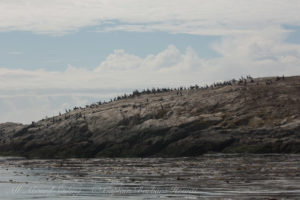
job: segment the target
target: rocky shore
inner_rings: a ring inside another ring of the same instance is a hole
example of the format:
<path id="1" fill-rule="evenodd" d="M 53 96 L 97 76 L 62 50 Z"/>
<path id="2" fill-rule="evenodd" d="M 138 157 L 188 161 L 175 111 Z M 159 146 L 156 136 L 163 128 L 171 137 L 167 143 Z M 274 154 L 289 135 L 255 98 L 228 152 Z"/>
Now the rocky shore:
<path id="1" fill-rule="evenodd" d="M 300 153 L 300 76 L 289 77 L 246 78 L 213 85 L 206 87 L 192 87 L 188 89 L 179 89 L 167 91 L 138 93 L 125 98 L 120 98 L 108 103 L 91 105 L 84 108 L 76 108 L 63 114 L 35 122 L 29 125 L 10 123 L 0 124 L 0 155 L 17 155 L 29 157 L 48 158 L 87 157 L 166 157 L 195 156 L 207 153 L 219 152 L 226 153 Z"/>

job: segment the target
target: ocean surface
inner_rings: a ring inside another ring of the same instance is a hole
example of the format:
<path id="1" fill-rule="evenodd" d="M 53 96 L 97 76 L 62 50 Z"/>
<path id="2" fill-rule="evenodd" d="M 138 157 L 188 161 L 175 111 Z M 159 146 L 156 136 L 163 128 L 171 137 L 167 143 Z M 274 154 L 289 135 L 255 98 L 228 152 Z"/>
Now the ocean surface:
<path id="1" fill-rule="evenodd" d="M 189 158 L 119 158 L 85 159 L 44 160 L 4 157 L 0 157 L 0 199 L 8 200 L 13 199 L 41 199 L 45 200 L 54 199 L 76 199 L 80 200 L 97 199 L 169 199 L 300 199 L 300 155 L 280 155 L 276 154 L 260 155 L 237 155 L 212 154 Z"/>

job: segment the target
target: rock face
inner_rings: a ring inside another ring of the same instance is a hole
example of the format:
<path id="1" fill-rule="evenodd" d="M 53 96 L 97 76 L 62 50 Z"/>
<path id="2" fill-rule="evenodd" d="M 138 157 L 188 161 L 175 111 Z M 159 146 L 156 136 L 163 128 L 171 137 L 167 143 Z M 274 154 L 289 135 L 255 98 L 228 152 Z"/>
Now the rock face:
<path id="1" fill-rule="evenodd" d="M 144 94 L 82 109 L 80 108 L 52 118 L 41 120 L 30 125 L 26 125 L 11 123 L 0 124 L 0 154 L 47 158 L 80 157 L 139 157 L 162 156 L 172 157 L 177 156 L 194 156 L 209 152 L 238 153 L 300 153 L 300 76 L 295 77 L 277 78 L 273 77 L 253 79 L 236 82 L 225 86 L 219 85 L 207 88 L 195 88 L 187 90 L 177 90 L 154 94 Z"/>

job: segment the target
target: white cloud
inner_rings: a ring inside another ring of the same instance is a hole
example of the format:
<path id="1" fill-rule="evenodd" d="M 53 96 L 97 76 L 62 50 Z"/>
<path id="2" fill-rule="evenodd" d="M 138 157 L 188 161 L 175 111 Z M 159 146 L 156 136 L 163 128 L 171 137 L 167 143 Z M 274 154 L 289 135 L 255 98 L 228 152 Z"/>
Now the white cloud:
<path id="1" fill-rule="evenodd" d="M 235 78 L 249 74 L 253 76 L 299 75 L 300 73 L 300 45 L 286 43 L 285 40 L 287 33 L 275 34 L 273 28 L 256 34 L 231 37 L 224 37 L 221 43 L 214 44 L 213 48 L 220 54 L 220 57 L 207 59 L 200 58 L 192 48 L 187 48 L 185 52 L 181 52 L 172 44 L 166 49 L 156 55 L 152 54 L 143 58 L 127 53 L 123 50 L 116 50 L 97 66 L 92 70 L 70 66 L 65 71 L 27 70 L 17 70 L 0 68 L 0 110 L 6 108 L 0 116 L 0 121 L 6 121 L 11 120 L 15 121 L 28 122 L 32 120 L 36 120 L 46 115 L 50 116 L 59 111 L 63 111 L 65 107 L 69 107 L 77 105 L 82 105 L 96 101 L 100 99 L 107 98 L 138 88 L 138 89 L 156 87 L 174 87 L 195 84 L 202 85 L 208 83 Z"/>
<path id="2" fill-rule="evenodd" d="M 107 70 L 118 70 L 122 71 L 130 69 L 134 69 L 138 67 L 142 61 L 142 59 L 137 56 L 126 53 L 124 50 L 120 49 L 119 50 L 115 50 L 113 54 L 109 55 L 104 62 L 101 63 L 100 67 L 96 69 L 96 71 Z"/>
<path id="3" fill-rule="evenodd" d="M 2 0 L 0 3 L 0 31 L 7 31 L 13 30 L 30 31 L 37 33 L 62 34 L 87 26 L 106 25 L 99 30 L 154 31 L 165 31 L 175 33 L 206 34 L 207 35 L 224 35 L 254 32 L 267 27 L 277 27 L 283 24 L 300 25 L 300 4 L 298 0 L 232 0 L 168 0 L 84 0 L 53 0 L 49 1 L 37 0 Z M 113 23 L 117 21 L 121 23 Z"/>
<path id="4" fill-rule="evenodd" d="M 53 116 L 58 115 L 59 112 L 63 113 L 67 109 L 72 109 L 75 105 L 84 107 L 86 105 L 92 102 L 94 102 L 102 98 L 102 95 L 87 96 L 67 95 L 61 94 L 60 96 L 42 95 L 13 96 L 0 97 L 0 107 L 1 113 L 0 118 L 0 122 L 11 121 L 15 122 L 30 123 L 33 121 L 40 120 L 46 116 L 50 117 Z"/>
<path id="5" fill-rule="evenodd" d="M 0 122 L 7 121 L 14 121 L 29 122 L 56 113 L 64 108 L 88 103 L 98 99 L 105 98 L 129 89 L 152 87 L 175 87 L 180 85 L 205 84 L 220 80 L 224 80 L 248 74 L 255 76 L 290 75 L 300 75 L 300 45 L 284 42 L 289 33 L 282 25 L 300 26 L 300 5 L 299 0 L 208 0 L 84 0 L 53 0 L 49 1 L 39 0 L 1 0 L 0 5 L 0 31 L 28 31 L 45 34 L 60 35 L 75 31 L 83 27 L 96 26 L 98 31 L 112 31 L 117 30 L 142 32 L 147 31 L 163 31 L 171 33 L 183 33 L 203 35 L 222 35 L 222 41 L 213 45 L 213 49 L 219 53 L 221 57 L 206 59 L 200 58 L 193 49 L 187 48 L 185 52 L 180 52 L 175 46 L 171 45 L 160 53 L 141 57 L 128 53 L 123 50 L 116 50 L 110 55 L 93 70 L 70 66 L 64 71 L 29 70 L 0 68 Z"/>
<path id="6" fill-rule="evenodd" d="M 285 74 L 288 75 L 300 75 L 300 44 L 291 44 L 284 42 L 288 34 L 284 32 L 280 33 L 273 29 L 269 29 L 252 35 L 247 35 L 224 38 L 222 43 L 214 47 L 215 50 L 222 55 L 219 62 L 220 70 L 227 74 L 234 72 L 237 74 L 252 74 L 256 76 L 265 76 Z"/>
<path id="7" fill-rule="evenodd" d="M 8 52 L 8 54 L 13 55 L 19 55 L 23 54 L 23 52 L 17 51 L 10 51 L 12 52 Z"/>

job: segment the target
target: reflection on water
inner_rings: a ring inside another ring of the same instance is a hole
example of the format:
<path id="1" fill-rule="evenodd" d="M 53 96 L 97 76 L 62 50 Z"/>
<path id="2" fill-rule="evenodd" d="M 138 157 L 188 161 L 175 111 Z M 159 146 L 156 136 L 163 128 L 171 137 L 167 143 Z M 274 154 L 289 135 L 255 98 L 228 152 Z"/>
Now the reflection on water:
<path id="1" fill-rule="evenodd" d="M 28 160 L 20 158 L 0 158 L 0 199 L 107 199 L 221 199 L 300 199 L 300 155 L 229 155 L 215 154 L 192 158 L 147 158 L 83 159 L 51 160 Z"/>

